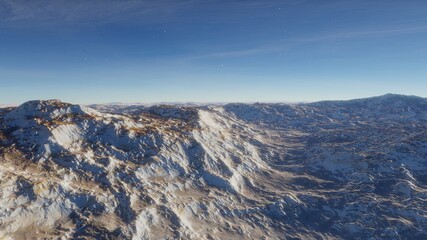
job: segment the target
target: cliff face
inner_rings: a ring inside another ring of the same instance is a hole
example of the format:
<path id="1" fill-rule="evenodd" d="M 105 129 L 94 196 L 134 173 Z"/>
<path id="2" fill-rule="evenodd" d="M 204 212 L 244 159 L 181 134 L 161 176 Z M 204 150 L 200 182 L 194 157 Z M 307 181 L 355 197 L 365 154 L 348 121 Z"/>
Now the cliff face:
<path id="1" fill-rule="evenodd" d="M 350 238 L 421 239 L 427 236 L 427 99 L 394 95 L 348 101 L 322 102 L 307 104 L 230 104 L 222 106 L 202 106 L 102 107 L 102 112 L 86 107 L 64 103 L 56 100 L 27 102 L 18 107 L 0 110 L 0 237 L 14 239 L 36 238 L 117 239 L 239 239 L 243 238 L 260 239 L 267 237 L 274 239 L 346 239 Z"/>

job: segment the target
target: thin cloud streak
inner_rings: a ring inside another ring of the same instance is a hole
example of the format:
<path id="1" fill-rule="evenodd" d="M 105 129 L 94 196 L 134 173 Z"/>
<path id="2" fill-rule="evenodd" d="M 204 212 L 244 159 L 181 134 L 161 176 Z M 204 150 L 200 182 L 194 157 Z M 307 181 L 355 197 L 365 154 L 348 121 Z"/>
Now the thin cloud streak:
<path id="1" fill-rule="evenodd" d="M 337 40 L 350 38 L 373 37 L 384 37 L 392 35 L 419 33 L 427 32 L 427 26 L 419 26 L 415 27 L 401 28 L 396 29 L 378 30 L 357 31 L 349 32 L 340 32 L 338 33 L 312 37 L 295 39 L 294 41 L 307 42 L 315 42 L 329 40 Z"/>
<path id="2" fill-rule="evenodd" d="M 51 25 L 91 23 L 101 23 L 118 22 L 136 18 L 145 17 L 144 20 L 151 21 L 156 21 L 162 18 L 157 16 L 160 12 L 161 17 L 166 18 L 171 14 L 178 10 L 195 4 L 196 0 L 175 1 L 167 0 L 154 1 L 144 0 L 105 1 L 96 0 L 88 1 L 84 1 L 80 0 L 76 1 L 59 0 L 53 1 L 30 1 L 32 2 L 17 0 L 0 0 L 0 23 L 14 24 L 23 22 L 44 25 Z"/>
<path id="3" fill-rule="evenodd" d="M 263 54 L 275 52 L 282 51 L 284 50 L 284 46 L 279 46 L 275 45 L 277 46 L 262 46 L 255 48 L 240 50 L 232 51 L 228 51 L 212 53 L 209 54 L 192 56 L 185 59 L 186 60 L 194 60 L 203 59 L 218 58 L 239 57 L 240 57 Z"/>
<path id="4" fill-rule="evenodd" d="M 269 45 L 265 44 L 264 45 L 246 49 L 234 51 L 228 51 L 211 53 L 199 55 L 192 56 L 185 59 L 190 61 L 193 60 L 205 59 L 226 58 L 242 57 L 256 55 L 281 52 L 291 49 L 291 48 L 300 44 L 312 42 L 335 41 L 348 39 L 361 38 L 384 37 L 395 35 L 423 33 L 427 33 L 427 26 L 416 26 L 418 27 L 399 28 L 395 29 L 379 30 L 356 31 L 350 32 L 341 32 L 328 34 L 317 36 L 291 39 L 275 42 Z"/>
<path id="5" fill-rule="evenodd" d="M 0 0 L 0 23 L 15 24 L 24 22 L 41 25 L 51 25 L 97 23 L 106 23 L 127 21 L 131 20 L 152 22 L 165 21 L 169 20 L 171 16 L 180 11 L 185 9 L 189 9 L 196 6 L 204 8 L 209 8 L 209 6 L 218 6 L 218 1 L 214 0 L 158 0 L 154 1 L 148 0 L 123 0 L 119 1 L 99 0 L 54 0 L 56 1 L 42 0 L 27 1 L 21 0 Z M 305 0 L 291 0 L 285 3 L 273 1 L 248 0 L 246 1 L 223 1 L 224 9 L 240 9 L 242 13 L 249 9 L 266 9 L 284 5 L 287 6 L 297 5 L 305 2 Z"/>

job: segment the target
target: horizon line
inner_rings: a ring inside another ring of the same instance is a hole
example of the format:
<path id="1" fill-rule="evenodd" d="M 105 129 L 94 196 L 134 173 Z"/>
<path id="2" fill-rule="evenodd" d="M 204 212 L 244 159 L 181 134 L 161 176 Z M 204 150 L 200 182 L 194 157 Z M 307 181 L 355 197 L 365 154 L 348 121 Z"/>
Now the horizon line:
<path id="1" fill-rule="evenodd" d="M 80 105 L 89 107 L 94 105 L 115 106 L 142 106 L 147 105 L 147 106 L 170 105 L 193 105 L 200 106 L 215 105 L 238 104 L 258 104 L 256 103 L 265 104 L 304 104 L 320 102 L 331 101 L 346 101 L 366 99 L 382 97 L 389 96 L 395 96 L 416 97 L 426 99 L 427 97 L 423 96 L 408 94 L 389 93 L 385 93 L 385 94 L 366 97 L 360 97 L 345 99 L 327 99 L 311 101 L 289 101 L 285 100 L 281 101 L 176 101 L 154 102 L 118 102 L 96 103 L 77 103 L 74 105 Z M 62 102 L 70 103 L 74 104 L 72 102 L 66 101 L 60 99 L 54 98 L 52 99 L 36 99 L 25 101 L 19 104 L 9 103 L 0 103 L 0 108 L 17 107 L 27 102 L 34 101 L 41 101 L 58 100 Z"/>

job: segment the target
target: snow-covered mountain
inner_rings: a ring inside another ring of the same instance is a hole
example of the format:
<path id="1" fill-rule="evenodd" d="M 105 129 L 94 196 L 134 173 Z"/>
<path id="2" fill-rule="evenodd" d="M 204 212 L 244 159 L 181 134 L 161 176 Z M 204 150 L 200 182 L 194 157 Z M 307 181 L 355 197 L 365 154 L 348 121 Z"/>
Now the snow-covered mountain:
<path id="1" fill-rule="evenodd" d="M 87 107 L 65 103 L 55 100 L 26 102 L 20 106 L 0 109 L 0 238 L 9 239 L 303 239 L 427 239 L 427 99 L 417 97 L 387 94 L 379 97 L 346 101 L 331 101 L 303 104 L 237 104 L 194 106 L 95 106 Z"/>

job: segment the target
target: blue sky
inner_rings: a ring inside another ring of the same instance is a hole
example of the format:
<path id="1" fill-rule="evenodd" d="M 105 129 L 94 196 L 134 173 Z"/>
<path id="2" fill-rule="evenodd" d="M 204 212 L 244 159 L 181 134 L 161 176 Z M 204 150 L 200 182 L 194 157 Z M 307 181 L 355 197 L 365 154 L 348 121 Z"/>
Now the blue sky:
<path id="1" fill-rule="evenodd" d="M 427 97 L 427 1 L 397 1 L 333 0 L 323 1 L 309 0 L 275 1 L 248 0 L 244 1 L 194 0 L 177 1 L 165 0 L 145 0 L 139 1 L 119 0 L 62 0 L 48 1 L 0 0 L 0 103 L 20 103 L 27 100 L 56 98 L 76 103 L 192 101 L 199 102 L 310 101 L 329 99 L 347 99 L 393 93 L 416 95 Z"/>

